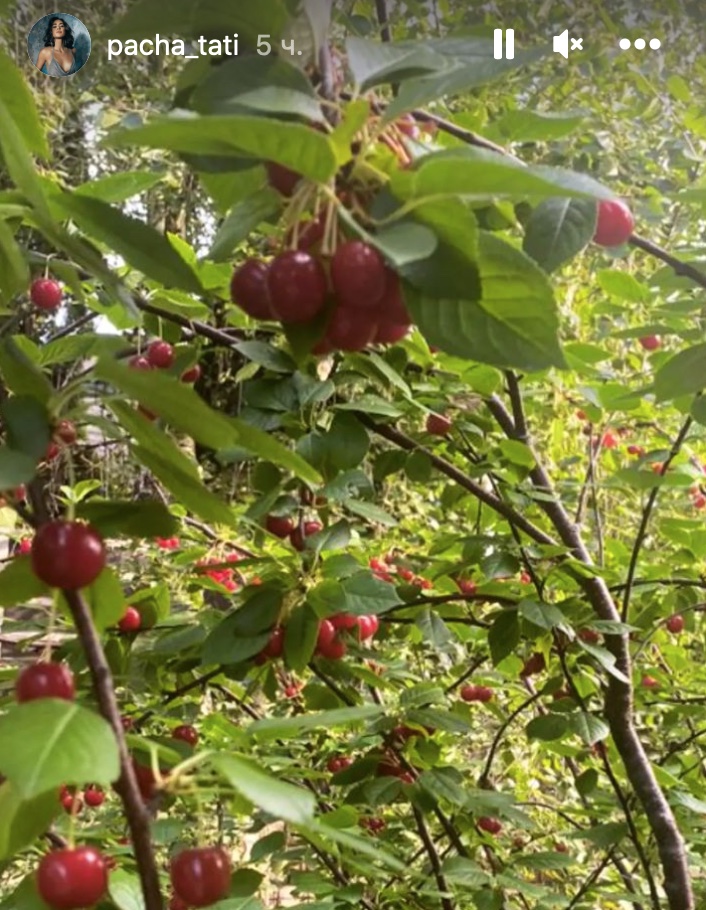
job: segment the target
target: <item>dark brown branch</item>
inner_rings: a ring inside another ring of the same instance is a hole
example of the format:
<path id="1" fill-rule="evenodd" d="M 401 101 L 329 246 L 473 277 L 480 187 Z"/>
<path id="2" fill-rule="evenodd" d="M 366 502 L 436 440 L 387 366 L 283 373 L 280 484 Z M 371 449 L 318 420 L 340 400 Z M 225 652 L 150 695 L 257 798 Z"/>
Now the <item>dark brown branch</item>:
<path id="1" fill-rule="evenodd" d="M 542 692 L 534 692 L 531 696 L 523 701 L 505 720 L 499 728 L 494 737 L 489 750 L 484 767 L 478 779 L 478 784 L 480 788 L 485 788 L 489 785 L 490 773 L 494 757 L 505 732 L 515 719 L 518 716 L 541 696 Z"/>
<path id="2" fill-rule="evenodd" d="M 111 673 L 87 603 L 78 591 L 64 591 L 64 596 L 70 609 L 88 664 L 97 700 L 102 714 L 112 727 L 118 746 L 120 762 L 120 776 L 114 786 L 122 801 L 130 832 L 143 893 L 146 910 L 162 910 L 162 898 L 158 871 L 150 834 L 150 817 L 142 799 L 128 751 Z"/>
<path id="3" fill-rule="evenodd" d="M 380 28 L 381 37 L 383 42 L 390 42 L 392 38 L 387 6 L 387 0 L 375 0 L 377 18 Z"/>
<path id="4" fill-rule="evenodd" d="M 669 253 L 657 244 L 647 239 L 633 233 L 628 242 L 633 246 L 642 250 L 660 260 L 670 267 L 678 276 L 688 278 L 701 287 L 706 289 L 706 275 L 698 269 L 693 266 L 678 259 Z"/>
<path id="5" fill-rule="evenodd" d="M 430 836 L 422 812 L 412 803 L 412 810 L 419 835 L 422 841 L 432 869 L 440 894 L 440 900 L 443 910 L 453 910 L 454 906 L 449 896 L 449 891 L 441 867 L 441 862 L 434 843 Z"/>

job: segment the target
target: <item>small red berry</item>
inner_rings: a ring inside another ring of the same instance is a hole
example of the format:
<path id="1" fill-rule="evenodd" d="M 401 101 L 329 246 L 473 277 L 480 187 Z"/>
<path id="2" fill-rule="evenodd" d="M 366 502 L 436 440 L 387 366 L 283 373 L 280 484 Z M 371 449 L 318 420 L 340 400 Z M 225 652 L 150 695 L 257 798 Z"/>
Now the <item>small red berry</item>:
<path id="1" fill-rule="evenodd" d="M 64 419 L 59 421 L 54 430 L 54 437 L 56 441 L 60 441 L 66 445 L 73 445 L 77 439 L 77 431 L 75 425 L 72 421 Z"/>
<path id="2" fill-rule="evenodd" d="M 290 534 L 290 541 L 293 547 L 298 551 L 303 551 L 306 547 L 306 539 L 311 536 L 319 532 L 323 529 L 323 525 L 317 521 L 313 520 L 304 522 L 303 527 L 299 526 L 295 527 Z"/>
<path id="3" fill-rule="evenodd" d="M 101 789 L 94 786 L 89 786 L 84 791 L 83 795 L 85 803 L 90 807 L 95 808 L 101 806 L 105 800 L 105 794 Z"/>
<path id="4" fill-rule="evenodd" d="M 128 364 L 132 369 L 141 370 L 152 370 L 152 365 L 146 357 L 141 355 L 136 355 L 129 359 Z"/>
<path id="5" fill-rule="evenodd" d="M 202 372 L 199 364 L 196 364 L 183 372 L 181 376 L 181 381 L 188 384 L 193 384 L 199 380 Z"/>
<path id="6" fill-rule="evenodd" d="M 33 570 L 39 579 L 52 587 L 74 590 L 88 586 L 100 575 L 106 563 L 106 553 L 103 541 L 98 532 L 89 525 L 74 521 L 55 520 L 40 526 L 33 539 L 31 557 Z"/>
<path id="7" fill-rule="evenodd" d="M 598 245 L 609 247 L 618 246 L 626 242 L 632 234 L 634 227 L 634 218 L 628 206 L 619 199 L 612 200 L 600 200 L 598 204 L 597 222 L 593 240 Z"/>
<path id="8" fill-rule="evenodd" d="M 76 910 L 93 906 L 100 901 L 106 892 L 108 885 L 108 873 L 104 857 L 98 850 L 92 847 L 84 846 L 73 849 L 69 848 L 54 850 L 43 857 L 37 869 L 37 888 L 42 899 L 54 910 Z"/>
<path id="9" fill-rule="evenodd" d="M 146 356 L 149 363 L 152 367 L 160 369 L 166 369 L 172 366 L 175 358 L 173 346 L 161 339 L 150 344 L 147 349 Z"/>
<path id="10" fill-rule="evenodd" d="M 475 582 L 470 579 L 457 579 L 456 582 L 458 588 L 460 592 L 466 595 L 475 595 L 477 588 Z"/>
<path id="11" fill-rule="evenodd" d="M 618 446 L 619 442 L 618 438 L 616 437 L 614 433 L 610 431 L 606 431 L 601 438 L 601 446 L 605 449 L 614 449 Z"/>
<path id="12" fill-rule="evenodd" d="M 642 687 L 647 688 L 655 688 L 659 687 L 659 682 L 655 678 L 648 675 L 644 675 L 641 681 Z"/>
<path id="13" fill-rule="evenodd" d="M 350 630 L 355 628 L 358 623 L 358 618 L 356 615 L 348 613 L 339 613 L 330 617 L 330 621 L 336 630 Z"/>
<path id="14" fill-rule="evenodd" d="M 267 531 L 281 539 L 284 539 L 290 536 L 295 527 L 292 519 L 288 517 L 277 516 L 273 515 L 268 515 L 265 521 L 265 526 Z"/>
<path id="15" fill-rule="evenodd" d="M 586 643 L 594 645 L 598 644 L 600 641 L 600 634 L 595 630 L 588 628 L 579 629 L 578 635 L 579 639 Z"/>
<path id="16" fill-rule="evenodd" d="M 270 265 L 261 260 L 252 258 L 245 261 L 233 274 L 230 287 L 231 298 L 247 315 L 259 320 L 272 320 L 274 316 L 270 303 L 270 299 L 267 282 Z"/>
<path id="17" fill-rule="evenodd" d="M 428 414 L 426 422 L 426 432 L 432 435 L 441 436 L 447 436 L 450 432 L 452 427 L 452 423 L 451 419 L 442 415 L 434 414 Z"/>
<path id="18" fill-rule="evenodd" d="M 323 646 L 318 647 L 318 654 L 323 657 L 330 660 L 339 660 L 346 654 L 347 648 L 346 643 L 342 640 L 338 638 L 334 638 L 331 642 Z"/>
<path id="19" fill-rule="evenodd" d="M 124 614 L 118 624 L 119 631 L 127 633 L 130 632 L 134 632 L 140 629 L 141 625 L 141 615 L 135 607 L 131 606 L 127 606 Z"/>
<path id="20" fill-rule="evenodd" d="M 631 444 L 626 448 L 627 453 L 634 456 L 641 457 L 645 455 L 645 451 L 644 447 L 635 444 Z"/>
<path id="21" fill-rule="evenodd" d="M 678 634 L 683 631 L 685 624 L 684 617 L 680 614 L 674 614 L 667 619 L 666 626 L 669 631 L 674 634 Z"/>
<path id="22" fill-rule="evenodd" d="M 657 350 L 661 347 L 661 340 L 659 336 L 655 335 L 648 336 L 640 337 L 639 342 L 643 349 L 650 352 Z"/>
<path id="23" fill-rule="evenodd" d="M 527 659 L 520 673 L 520 677 L 527 677 L 541 672 L 546 668 L 546 664 L 544 656 L 542 653 L 536 652 Z"/>
<path id="24" fill-rule="evenodd" d="M 33 304 L 40 309 L 47 311 L 55 310 L 60 305 L 62 298 L 62 291 L 60 285 L 55 280 L 47 278 L 38 278 L 33 281 L 30 290 L 30 298 Z"/>
<path id="25" fill-rule="evenodd" d="M 81 811 L 83 807 L 83 803 L 79 796 L 70 792 L 66 792 L 60 795 L 60 802 L 64 810 L 67 814 L 78 815 Z"/>
<path id="26" fill-rule="evenodd" d="M 336 636 L 337 632 L 336 628 L 330 620 L 322 620 L 319 625 L 316 648 L 320 651 L 329 647 Z"/>
<path id="27" fill-rule="evenodd" d="M 376 248 L 357 239 L 340 244 L 331 260 L 331 281 L 335 296 L 342 306 L 358 310 L 375 308 L 385 293 L 387 276 L 384 260 Z"/>
<path id="28" fill-rule="evenodd" d="M 270 265 L 267 277 L 267 283 L 273 314 L 284 323 L 294 323 L 309 322 L 324 308 L 328 288 L 326 273 L 321 262 L 306 252 L 297 250 L 289 250 L 278 255 Z"/>
<path id="29" fill-rule="evenodd" d="M 480 817 L 477 822 L 477 827 L 481 830 L 492 835 L 494 835 L 500 832 L 502 828 L 502 824 L 498 819 L 490 817 Z"/>
<path id="30" fill-rule="evenodd" d="M 361 351 L 374 341 L 377 331 L 377 321 L 366 313 L 362 313 L 360 308 L 339 304 L 333 312 L 327 325 L 324 340 L 332 349 L 349 352 Z"/>
<path id="31" fill-rule="evenodd" d="M 300 174 L 276 162 L 268 161 L 265 165 L 269 184 L 280 193 L 287 197 L 291 197 L 297 185 L 302 178 Z"/>
<path id="32" fill-rule="evenodd" d="M 50 662 L 39 662 L 26 667 L 18 676 L 15 683 L 15 692 L 16 700 L 21 703 L 38 699 L 54 698 L 73 701 L 75 696 L 75 687 L 73 674 L 71 670 L 66 664 Z"/>
<path id="33" fill-rule="evenodd" d="M 276 659 L 282 655 L 284 646 L 284 629 L 278 626 L 274 628 L 267 643 L 260 653 L 266 658 Z"/>
<path id="34" fill-rule="evenodd" d="M 229 856 L 222 848 L 212 847 L 203 847 L 184 850 L 172 858 L 170 865 L 170 878 L 175 893 L 191 907 L 198 908 L 208 906 L 224 898 L 229 893 L 231 873 Z"/>
<path id="35" fill-rule="evenodd" d="M 182 741 L 194 747 L 198 744 L 199 736 L 197 730 L 191 725 L 183 724 L 185 725 L 180 725 L 173 729 L 171 735 L 173 739 Z"/>

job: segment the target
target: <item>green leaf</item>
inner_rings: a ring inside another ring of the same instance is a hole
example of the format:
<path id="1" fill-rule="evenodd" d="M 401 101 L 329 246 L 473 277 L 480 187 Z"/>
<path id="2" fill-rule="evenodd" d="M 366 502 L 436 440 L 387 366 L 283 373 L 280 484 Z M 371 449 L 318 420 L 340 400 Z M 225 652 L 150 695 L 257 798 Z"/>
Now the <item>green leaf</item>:
<path id="1" fill-rule="evenodd" d="M 583 711 L 573 714 L 568 718 L 570 730 L 580 736 L 587 745 L 592 745 L 597 742 L 606 739 L 610 731 L 608 725 L 598 717 Z"/>
<path id="2" fill-rule="evenodd" d="M 525 226 L 523 249 L 545 272 L 552 272 L 571 259 L 590 242 L 595 232 L 597 216 L 597 207 L 594 200 L 563 198 L 551 198 L 542 201 L 533 210 Z"/>
<path id="3" fill-rule="evenodd" d="M 376 85 L 387 83 L 399 83 L 411 78 L 446 69 L 449 65 L 446 58 L 429 50 L 422 45 L 410 46 L 401 46 L 395 43 L 382 43 L 351 36 L 346 40 L 346 48 L 348 64 L 355 80 L 361 91 L 366 91 Z"/>
<path id="4" fill-rule="evenodd" d="M 232 612 L 212 629 L 204 644 L 202 658 L 204 664 L 231 664 L 240 662 L 255 655 L 265 646 L 281 612 L 283 596 L 281 589 L 275 586 L 263 586 L 238 609 Z"/>
<path id="5" fill-rule="evenodd" d="M 107 566 L 92 585 L 83 590 L 91 611 L 94 623 L 99 631 L 116 625 L 124 614 L 126 606 L 126 600 L 121 583 L 115 571 Z M 68 606 L 65 612 L 69 614 Z"/>
<path id="6" fill-rule="evenodd" d="M 295 609 L 290 615 L 287 624 L 284 640 L 284 657 L 286 666 L 295 672 L 303 672 L 314 654 L 319 628 L 319 617 L 307 603 Z"/>
<path id="7" fill-rule="evenodd" d="M 658 401 L 672 400 L 681 396 L 698 392 L 706 387 L 706 343 L 700 343 L 680 351 L 664 363 L 655 374 L 654 389 Z"/>
<path id="8" fill-rule="evenodd" d="M 518 611 L 520 616 L 539 628 L 549 630 L 558 627 L 567 626 L 567 621 L 562 611 L 557 607 L 551 604 L 545 603 L 541 603 L 530 600 L 522 600 L 518 606 Z"/>
<path id="9" fill-rule="evenodd" d="M 215 754 L 209 758 L 208 764 L 224 777 L 229 784 L 256 806 L 274 817 L 296 824 L 312 822 L 317 799 L 313 793 L 285 782 L 279 778 L 266 773 L 248 760 L 232 754 Z"/>
<path id="10" fill-rule="evenodd" d="M 16 396 L 30 396 L 43 404 L 48 402 L 52 394 L 52 387 L 45 375 L 24 351 L 20 349 L 14 338 L 8 337 L 0 341 L 0 371 L 7 386 Z M 46 444 L 40 454 L 46 450 Z"/>
<path id="11" fill-rule="evenodd" d="M 429 343 L 452 355 L 494 366 L 533 371 L 565 365 L 558 339 L 558 316 L 552 288 L 543 272 L 523 253 L 491 234 L 481 231 L 479 245 L 482 298 L 478 300 L 436 300 L 411 292 L 407 299 L 408 306 L 419 328 Z"/>
<path id="12" fill-rule="evenodd" d="M 521 108 L 507 111 L 489 125 L 484 131 L 485 138 L 496 139 L 502 143 L 525 142 L 539 142 L 555 140 L 568 135 L 579 127 L 589 112 L 556 111 L 540 111 L 527 108 Z"/>
<path id="13" fill-rule="evenodd" d="M 625 271 L 605 269 L 597 272 L 597 279 L 600 286 L 606 293 L 619 299 L 637 303 L 642 303 L 650 300 L 651 294 L 648 286 L 640 282 L 632 275 Z"/>
<path id="14" fill-rule="evenodd" d="M 420 630 L 425 640 L 434 647 L 439 650 L 445 650 L 450 642 L 454 640 L 455 636 L 451 632 L 445 622 L 440 618 L 438 614 L 429 607 L 425 605 L 417 614 L 415 618 L 415 624 Z"/>
<path id="15" fill-rule="evenodd" d="M 79 185 L 72 189 L 72 193 L 97 199 L 105 203 L 121 203 L 136 195 L 140 195 L 153 187 L 165 178 L 165 173 L 156 171 L 124 171 L 106 175 Z"/>
<path id="16" fill-rule="evenodd" d="M 0 99 L 0 121 L 3 125 L 0 135 L 0 150 L 10 177 L 19 190 L 25 195 L 34 208 L 36 215 L 43 224 L 52 225 L 52 219 L 40 179 L 22 133 L 14 119 L 2 95 Z M 0 73 L 0 83 L 3 78 Z"/>
<path id="17" fill-rule="evenodd" d="M 106 144 L 115 147 L 143 146 L 197 154 L 226 156 L 244 152 L 258 159 L 277 162 L 313 181 L 325 182 L 333 176 L 337 168 L 335 151 L 327 136 L 311 127 L 279 120 L 252 116 L 188 116 L 182 111 L 177 114 L 152 121 L 144 126 L 120 131 L 110 135 Z"/>
<path id="18" fill-rule="evenodd" d="M 697 397 L 693 402 L 690 413 L 694 420 L 703 425 L 706 425 L 706 400 L 702 397 Z"/>
<path id="19" fill-rule="evenodd" d="M 79 503 L 76 507 L 77 516 L 86 520 L 97 528 L 105 538 L 124 535 L 137 538 L 168 537 L 172 536 L 178 531 L 179 522 L 163 503 L 155 501 L 130 502 L 117 500 L 105 501 L 92 499 Z"/>
<path id="20" fill-rule="evenodd" d="M 45 133 L 31 90 L 23 74 L 4 52 L 0 52 L 0 98 L 5 105 L 9 115 L 18 129 L 28 151 L 47 160 L 51 156 Z"/>
<path id="21" fill-rule="evenodd" d="M 93 783 L 106 786 L 114 782 L 119 774 L 119 762 L 117 745 L 112 729 L 103 718 L 74 703 L 55 699 L 43 699 L 12 706 L 0 719 L 0 767 L 20 798 L 27 800 L 51 790 L 55 791 L 62 785 Z"/>
<path id="22" fill-rule="evenodd" d="M 497 615 L 488 634 L 488 640 L 493 664 L 497 665 L 517 648 L 520 638 L 520 627 L 517 610 L 504 610 Z"/>
<path id="23" fill-rule="evenodd" d="M 236 203 L 221 224 L 206 258 L 218 261 L 228 260 L 237 246 L 244 240 L 263 222 L 268 221 L 278 214 L 281 208 L 281 196 L 270 187 L 264 187 Z"/>
<path id="24" fill-rule="evenodd" d="M 526 166 L 516 159 L 484 149 L 464 147 L 433 153 L 423 157 L 413 171 L 402 170 L 392 175 L 391 191 L 404 200 L 449 196 L 472 196 L 478 199 L 506 198 L 515 200 L 564 196 L 611 198 L 613 194 L 605 187 L 585 174 L 540 165 Z"/>
<path id="25" fill-rule="evenodd" d="M 15 296 L 26 290 L 30 282 L 29 266 L 16 241 L 12 231 L 5 221 L 0 220 L 0 302 L 9 305 Z"/>
<path id="26" fill-rule="evenodd" d="M 52 590 L 37 578 L 32 568 L 30 559 L 28 555 L 16 555 L 0 573 L 0 607 L 12 607 L 48 593 Z"/>
<path id="27" fill-rule="evenodd" d="M 341 611 L 359 615 L 381 614 L 402 603 L 394 585 L 377 578 L 369 572 L 361 571 L 343 580 L 341 585 L 345 599 L 345 606 Z"/>
<path id="28" fill-rule="evenodd" d="M 0 452 L 0 491 L 7 490 L 28 482 L 34 477 L 36 470 L 36 457 L 15 451 L 7 447 L 1 447 Z"/>
<path id="29" fill-rule="evenodd" d="M 144 910 L 145 906 L 140 879 L 137 875 L 132 874 L 121 868 L 110 870 L 108 894 L 111 900 L 118 910 Z"/>
<path id="30" fill-rule="evenodd" d="M 29 800 L 22 800 L 10 782 L 7 781 L 0 786 L 0 860 L 9 858 L 31 844 L 48 829 L 53 818 L 57 814 L 58 804 L 56 793 L 52 791 L 44 793 Z"/>
<path id="31" fill-rule="evenodd" d="M 569 723 L 565 715 L 561 714 L 548 713 L 535 718 L 528 723 L 525 728 L 528 738 L 546 741 L 560 739 L 569 731 Z"/>
<path id="32" fill-rule="evenodd" d="M 384 707 L 372 704 L 360 705 L 362 706 L 340 708 L 332 710 L 287 717 L 273 717 L 255 721 L 246 728 L 246 733 L 261 740 L 296 737 L 304 732 L 321 728 L 330 729 L 353 726 L 379 718 L 385 711 Z"/>
<path id="33" fill-rule="evenodd" d="M 576 860 L 571 856 L 564 853 L 553 851 L 542 851 L 530 854 L 518 855 L 518 865 L 527 868 L 541 870 L 562 870 L 576 864 Z"/>
<path id="34" fill-rule="evenodd" d="M 192 269 L 174 248 L 165 236 L 149 225 L 100 200 L 83 195 L 64 193 L 53 200 L 57 206 L 91 237 L 95 238 L 123 257 L 128 263 L 148 277 L 168 287 L 178 287 L 195 294 L 204 293 L 200 281 Z"/>

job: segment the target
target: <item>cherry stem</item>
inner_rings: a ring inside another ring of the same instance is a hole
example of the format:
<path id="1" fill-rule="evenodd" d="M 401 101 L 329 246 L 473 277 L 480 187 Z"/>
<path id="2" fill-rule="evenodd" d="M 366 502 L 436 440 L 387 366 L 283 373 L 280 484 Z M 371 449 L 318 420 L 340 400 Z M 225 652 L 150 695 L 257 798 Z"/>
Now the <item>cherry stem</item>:
<path id="1" fill-rule="evenodd" d="M 131 836 L 145 903 L 145 910 L 162 910 L 163 904 L 157 867 L 150 832 L 150 816 L 141 796 L 127 747 L 111 672 L 87 603 L 83 596 L 76 590 L 64 590 L 64 596 L 70 609 L 89 667 L 97 700 L 102 714 L 111 725 L 118 745 L 120 764 L 120 775 L 114 786 L 122 802 Z"/>

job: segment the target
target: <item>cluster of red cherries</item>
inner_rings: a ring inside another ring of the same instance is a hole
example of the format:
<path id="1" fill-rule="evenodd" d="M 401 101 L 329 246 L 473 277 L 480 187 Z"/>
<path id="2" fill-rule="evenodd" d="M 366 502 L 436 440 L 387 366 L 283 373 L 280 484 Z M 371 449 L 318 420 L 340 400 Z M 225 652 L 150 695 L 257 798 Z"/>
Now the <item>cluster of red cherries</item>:
<path id="1" fill-rule="evenodd" d="M 260 320 L 279 320 L 283 325 L 312 324 L 326 313 L 324 332 L 311 351 L 318 356 L 338 351 L 361 351 L 373 344 L 393 344 L 405 337 L 413 323 L 403 300 L 399 276 L 386 263 L 377 248 L 361 240 L 348 240 L 340 244 L 330 259 L 312 252 L 312 247 L 322 238 L 323 226 L 320 219 L 311 222 L 300 232 L 296 249 L 284 250 L 270 262 L 255 258 L 248 259 L 234 272 L 231 283 L 231 299 L 251 317 Z"/>
<path id="2" fill-rule="evenodd" d="M 315 654 L 330 660 L 338 660 L 344 657 L 347 652 L 347 644 L 345 634 L 355 634 L 359 641 L 372 639 L 379 629 L 379 621 L 376 615 L 355 615 L 348 613 L 339 613 L 320 621 L 315 649 Z M 269 660 L 280 658 L 284 652 L 286 627 L 277 626 L 272 630 L 268 642 L 255 658 L 256 663 L 262 664 Z"/>

